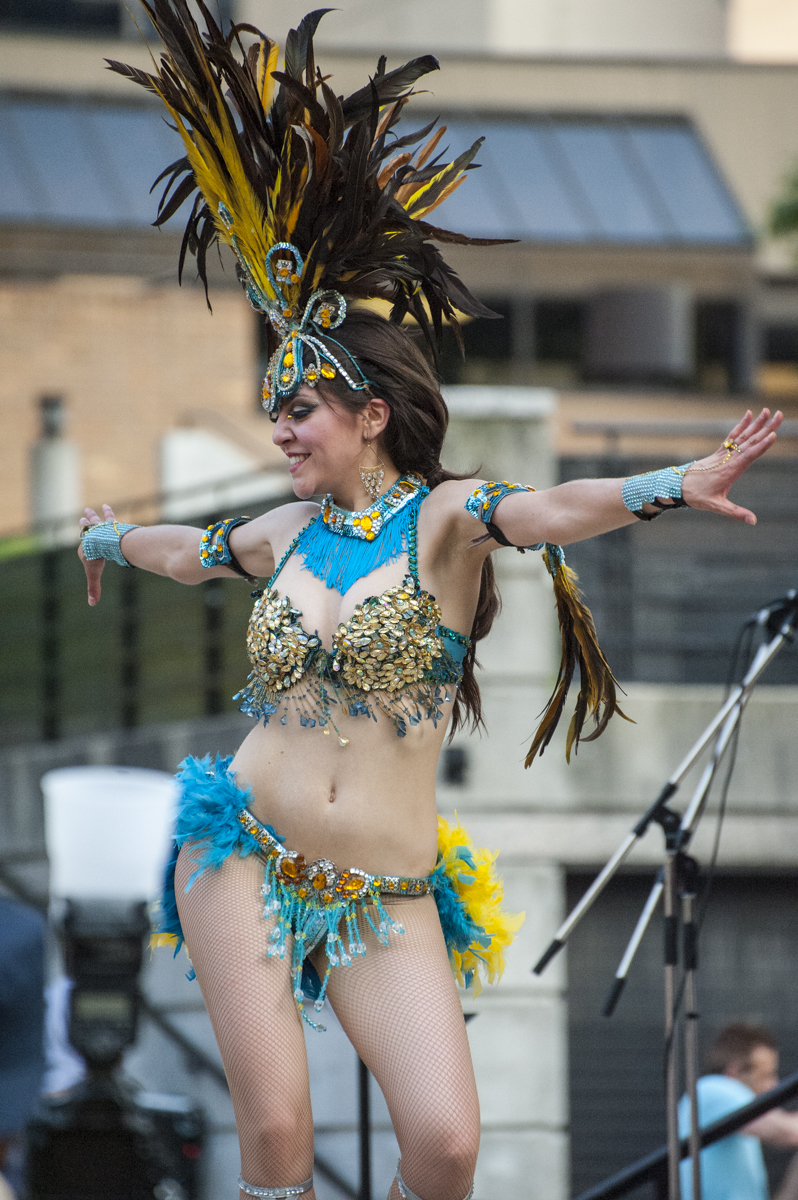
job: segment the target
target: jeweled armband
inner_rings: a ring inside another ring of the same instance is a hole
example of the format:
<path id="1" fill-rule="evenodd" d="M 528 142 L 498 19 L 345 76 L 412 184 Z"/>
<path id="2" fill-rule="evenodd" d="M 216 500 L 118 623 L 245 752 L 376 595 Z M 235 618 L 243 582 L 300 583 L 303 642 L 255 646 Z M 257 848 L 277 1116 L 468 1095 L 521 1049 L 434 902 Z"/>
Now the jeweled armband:
<path id="1" fill-rule="evenodd" d="M 684 475 L 693 463 L 689 462 L 679 467 L 674 466 L 634 476 L 626 479 L 623 484 L 622 495 L 624 504 L 638 519 L 650 521 L 669 508 L 688 507 L 682 496 L 682 483 Z M 642 506 L 647 503 L 652 505 L 658 510 L 650 514 L 643 511 Z M 669 505 L 662 502 L 662 497 L 672 500 Z"/>
<path id="2" fill-rule="evenodd" d="M 249 522 L 251 518 L 243 516 L 241 517 L 224 519 L 208 526 L 202 535 L 199 550 L 201 566 L 206 569 L 219 566 L 226 566 L 251 582 L 256 581 L 240 564 L 229 546 L 229 535 L 235 527 Z"/>
<path id="3" fill-rule="evenodd" d="M 513 484 L 503 480 L 502 482 L 486 482 L 474 490 L 466 502 L 465 507 L 470 514 L 485 524 L 488 530 L 488 535 L 501 544 L 509 547 L 514 546 L 492 521 L 493 514 L 500 501 L 507 495 L 519 492 L 532 492 L 536 490 L 529 485 Z M 515 546 L 520 551 L 542 549 L 545 543 L 538 543 L 524 547 Z"/>
<path id="4" fill-rule="evenodd" d="M 103 559 L 114 562 L 123 567 L 132 567 L 125 557 L 121 550 L 121 538 L 126 532 L 139 527 L 138 525 L 121 523 L 114 521 L 105 521 L 93 525 L 85 526 L 81 533 L 81 538 L 84 555 L 89 560 Z"/>

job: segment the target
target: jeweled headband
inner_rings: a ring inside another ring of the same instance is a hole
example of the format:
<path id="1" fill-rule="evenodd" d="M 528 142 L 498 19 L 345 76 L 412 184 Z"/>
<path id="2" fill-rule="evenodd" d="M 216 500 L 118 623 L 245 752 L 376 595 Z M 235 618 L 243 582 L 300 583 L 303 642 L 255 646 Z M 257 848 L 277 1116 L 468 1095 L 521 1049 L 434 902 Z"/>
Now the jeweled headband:
<path id="1" fill-rule="evenodd" d="M 253 308 L 267 316 L 274 331 L 281 339 L 277 350 L 271 355 L 262 387 L 263 408 L 275 419 L 284 400 L 294 395 L 303 382 L 314 388 L 321 380 L 332 380 L 339 374 L 351 389 L 357 391 L 366 389 L 370 382 L 363 373 L 354 357 L 341 348 L 359 378 L 355 378 L 320 336 L 339 326 L 346 316 L 346 300 L 340 292 L 328 289 L 314 292 L 307 301 L 299 318 L 302 277 L 305 265 L 297 247 L 281 241 L 270 249 L 265 258 L 266 273 L 277 300 L 271 300 L 259 286 L 238 247 L 232 216 L 221 203 L 220 216 L 231 233 L 232 246 L 238 258 L 243 283 Z"/>

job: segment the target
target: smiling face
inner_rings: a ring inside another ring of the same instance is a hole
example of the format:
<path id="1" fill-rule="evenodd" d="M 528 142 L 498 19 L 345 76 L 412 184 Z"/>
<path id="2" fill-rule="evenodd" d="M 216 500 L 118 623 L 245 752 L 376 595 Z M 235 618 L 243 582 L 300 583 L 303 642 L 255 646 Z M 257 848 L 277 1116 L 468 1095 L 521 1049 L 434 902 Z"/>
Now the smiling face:
<path id="1" fill-rule="evenodd" d="M 385 481 L 386 488 L 398 476 L 381 444 L 380 436 L 390 414 L 389 406 L 381 399 L 371 399 L 360 412 L 351 413 L 333 398 L 321 396 L 319 390 L 303 384 L 295 395 L 282 406 L 273 433 L 273 442 L 288 456 L 294 493 L 300 500 L 331 492 L 337 503 L 347 508 L 358 509 L 368 505 L 369 498 L 363 489 L 359 466 L 367 442 L 373 442 L 386 466 Z"/>

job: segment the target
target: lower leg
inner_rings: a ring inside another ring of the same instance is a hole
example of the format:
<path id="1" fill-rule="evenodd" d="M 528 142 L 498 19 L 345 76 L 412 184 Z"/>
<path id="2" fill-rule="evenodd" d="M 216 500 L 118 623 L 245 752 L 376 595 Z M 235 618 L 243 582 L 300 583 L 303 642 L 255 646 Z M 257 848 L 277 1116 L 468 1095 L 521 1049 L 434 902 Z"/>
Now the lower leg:
<path id="1" fill-rule="evenodd" d="M 389 905 L 392 914 L 407 931 L 385 948 L 366 930 L 367 954 L 350 965 L 332 973 L 328 995 L 336 1014 L 360 1056 L 376 1078 L 386 1099 L 402 1155 L 401 1174 L 409 1200 L 465 1200 L 472 1186 L 479 1141 L 479 1108 L 464 1019 L 451 971 L 434 900 L 429 896 Z M 404 1200 L 398 1181 L 393 1182 L 389 1200 Z"/>
<path id="2" fill-rule="evenodd" d="M 234 1107 L 241 1154 L 241 1176 L 247 1187 L 239 1189 L 240 1200 L 254 1194 L 268 1197 L 301 1196 L 303 1200 L 315 1200 L 314 1190 L 290 1191 L 310 1181 L 313 1171 L 313 1129 L 306 1052 L 301 1020 L 292 993 L 290 959 L 268 958 L 270 923 L 262 917 L 262 866 L 254 856 L 243 859 L 233 853 L 218 870 L 207 870 L 186 893 L 185 886 L 194 866 L 185 847 L 176 866 L 176 895 L 186 941 L 220 1049 Z"/>

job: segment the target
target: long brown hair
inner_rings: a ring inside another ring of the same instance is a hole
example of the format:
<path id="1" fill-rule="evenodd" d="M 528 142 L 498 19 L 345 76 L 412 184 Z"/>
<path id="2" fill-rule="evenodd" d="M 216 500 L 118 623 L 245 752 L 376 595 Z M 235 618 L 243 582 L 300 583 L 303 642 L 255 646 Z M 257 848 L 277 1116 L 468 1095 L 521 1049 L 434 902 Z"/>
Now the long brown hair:
<path id="1" fill-rule="evenodd" d="M 400 473 L 414 472 L 424 477 L 430 490 L 445 481 L 468 479 L 472 475 L 450 472 L 441 465 L 440 459 L 449 418 L 448 410 L 433 370 L 411 336 L 399 326 L 366 309 L 350 309 L 346 319 L 330 339 L 330 352 L 341 362 L 340 346 L 354 358 L 371 385 L 367 391 L 353 391 L 340 376 L 324 385 L 325 390 L 350 412 L 359 412 L 373 395 L 383 398 L 390 407 L 391 415 L 382 436 L 386 451 Z M 463 663 L 463 679 L 454 702 L 450 736 L 467 723 L 473 729 L 483 724 L 480 690 L 475 675 L 477 642 L 487 635 L 500 608 L 500 599 L 492 560 L 489 555 L 483 562 L 478 603 L 470 634 L 471 642 Z"/>

